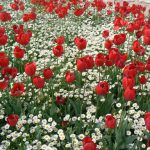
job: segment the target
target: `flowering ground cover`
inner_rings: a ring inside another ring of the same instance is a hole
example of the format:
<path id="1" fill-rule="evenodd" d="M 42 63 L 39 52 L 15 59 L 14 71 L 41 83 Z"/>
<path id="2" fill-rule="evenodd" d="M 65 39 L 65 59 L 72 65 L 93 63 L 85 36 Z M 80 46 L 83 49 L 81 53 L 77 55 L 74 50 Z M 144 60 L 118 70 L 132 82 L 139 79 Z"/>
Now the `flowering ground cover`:
<path id="1" fill-rule="evenodd" d="M 105 3 L 101 0 L 95 0 L 91 1 L 83 0 L 28 0 L 24 1 L 18 0 L 1 1 L 0 4 L 0 150 L 146 150 L 150 150 L 150 21 L 149 16 L 144 16 L 145 7 L 138 5 L 129 5 L 128 2 L 116 3 L 109 2 Z"/>

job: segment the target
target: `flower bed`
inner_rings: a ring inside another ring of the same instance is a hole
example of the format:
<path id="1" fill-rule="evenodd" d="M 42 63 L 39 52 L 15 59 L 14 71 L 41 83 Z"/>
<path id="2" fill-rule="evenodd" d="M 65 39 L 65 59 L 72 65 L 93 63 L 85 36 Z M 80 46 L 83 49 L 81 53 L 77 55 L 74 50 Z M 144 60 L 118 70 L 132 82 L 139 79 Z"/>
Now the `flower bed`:
<path id="1" fill-rule="evenodd" d="M 114 4 L 110 2 L 105 3 L 101 0 L 88 1 L 76 0 L 52 0 L 48 2 L 44 0 L 35 0 L 27 1 L 15 0 L 13 1 L 2 1 L 0 7 L 0 74 L 0 149 L 5 150 L 58 150 L 139 150 L 150 149 L 150 54 L 150 21 L 148 17 L 144 15 L 145 7 L 138 5 L 129 6 L 128 2 L 118 3 Z"/>

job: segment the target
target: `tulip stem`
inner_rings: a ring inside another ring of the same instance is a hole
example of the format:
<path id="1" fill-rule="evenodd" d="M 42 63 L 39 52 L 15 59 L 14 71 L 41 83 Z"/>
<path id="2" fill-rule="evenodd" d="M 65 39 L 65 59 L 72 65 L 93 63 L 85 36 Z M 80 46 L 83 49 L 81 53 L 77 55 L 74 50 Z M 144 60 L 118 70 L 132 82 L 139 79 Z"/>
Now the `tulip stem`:
<path id="1" fill-rule="evenodd" d="M 80 83 L 79 94 L 79 98 L 80 100 L 80 96 L 82 85 L 82 73 L 81 71 L 80 78 L 79 83 L 80 81 L 79 85 Z"/>
<path id="2" fill-rule="evenodd" d="M 98 112 L 99 100 L 99 95 L 97 95 L 96 100 L 96 108 L 95 119 L 97 118 Z"/>
<path id="3" fill-rule="evenodd" d="M 100 67 L 98 67 L 99 77 L 99 82 L 100 80 Z"/>

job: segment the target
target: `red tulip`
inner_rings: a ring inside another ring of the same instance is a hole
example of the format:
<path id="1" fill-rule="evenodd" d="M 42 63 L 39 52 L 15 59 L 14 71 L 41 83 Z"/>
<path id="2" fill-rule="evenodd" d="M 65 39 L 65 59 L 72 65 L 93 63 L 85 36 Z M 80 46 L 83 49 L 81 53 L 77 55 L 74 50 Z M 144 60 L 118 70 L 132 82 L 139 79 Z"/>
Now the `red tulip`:
<path id="1" fill-rule="evenodd" d="M 88 1 L 86 1 L 83 8 L 86 10 L 90 5 L 91 3 Z"/>
<path id="2" fill-rule="evenodd" d="M 133 44 L 132 48 L 134 52 L 141 56 L 143 56 L 146 52 L 146 50 L 141 46 L 139 41 L 137 40 L 136 39 L 133 43 Z"/>
<path id="3" fill-rule="evenodd" d="M 109 35 L 109 30 L 106 30 L 102 32 L 102 36 L 105 38 L 107 38 Z"/>
<path id="4" fill-rule="evenodd" d="M 148 119 L 149 117 L 150 119 L 150 111 L 148 112 L 144 115 L 144 120 Z"/>
<path id="5" fill-rule="evenodd" d="M 15 37 L 16 41 L 17 42 L 22 45 L 27 45 L 30 41 L 31 35 L 32 37 L 32 33 L 33 32 L 29 31 L 25 33 L 21 33 L 19 34 Z"/>
<path id="6" fill-rule="evenodd" d="M 49 68 L 43 70 L 43 75 L 45 79 L 49 79 L 52 78 L 53 74 L 53 71 Z"/>
<path id="7" fill-rule="evenodd" d="M 119 28 L 127 25 L 128 23 L 128 21 L 124 21 L 123 18 L 123 17 L 116 16 L 113 22 L 114 23 L 114 27 L 117 27 L 119 30 Z M 117 6 L 115 9 L 118 7 L 120 7 L 121 6 Z M 118 4 L 120 5 L 119 2 Z M 119 8 L 119 9 L 120 9 L 121 8 Z M 119 11 L 119 10 L 118 9 L 118 11 Z"/>
<path id="8" fill-rule="evenodd" d="M 112 15 L 113 12 L 111 10 L 107 10 L 107 15 Z"/>
<path id="9" fill-rule="evenodd" d="M 3 9 L 3 5 L 0 5 L 0 11 L 4 10 Z"/>
<path id="10" fill-rule="evenodd" d="M 7 67 L 9 63 L 9 59 L 5 52 L 0 52 L 0 67 L 5 68 L 3 67 Z"/>
<path id="11" fill-rule="evenodd" d="M 0 90 L 5 90 L 8 86 L 8 82 L 4 80 L 5 81 L 0 81 Z"/>
<path id="12" fill-rule="evenodd" d="M 10 21 L 11 20 L 11 16 L 10 13 L 8 13 L 4 11 L 2 12 L 0 12 L 0 21 L 5 22 Z"/>
<path id="13" fill-rule="evenodd" d="M 92 4 L 93 7 L 97 7 L 95 8 L 99 11 L 101 11 L 101 10 L 106 8 L 106 5 L 104 1 L 102 0 L 94 0 L 94 2 Z"/>
<path id="14" fill-rule="evenodd" d="M 63 46 L 59 45 L 57 45 L 57 46 L 53 48 L 53 54 L 57 57 L 63 56 L 62 55 L 64 52 Z"/>
<path id="15" fill-rule="evenodd" d="M 18 70 L 17 68 L 11 68 L 7 67 L 3 69 L 2 69 L 1 73 L 3 78 L 6 80 L 10 80 L 11 78 L 15 78 L 17 76 Z"/>
<path id="16" fill-rule="evenodd" d="M 114 63 L 113 62 L 109 60 L 109 55 L 106 55 L 105 58 L 105 65 L 108 66 L 112 66 Z"/>
<path id="17" fill-rule="evenodd" d="M 23 18 L 22 16 L 23 22 L 27 22 L 33 20 L 35 20 L 37 16 L 35 12 L 31 12 L 27 14 L 23 14 Z"/>
<path id="18" fill-rule="evenodd" d="M 20 96 L 24 93 L 25 89 L 25 85 L 22 83 L 14 83 L 13 88 L 11 90 L 11 95 L 16 97 Z"/>
<path id="19" fill-rule="evenodd" d="M 125 67 L 123 71 L 124 76 L 129 77 L 133 78 L 132 77 L 134 78 L 137 74 L 137 69 L 135 65 L 134 64 L 130 64 L 126 66 Z"/>
<path id="20" fill-rule="evenodd" d="M 30 19 L 33 20 L 35 20 L 37 16 L 35 12 L 31 12 L 28 14 Z"/>
<path id="21" fill-rule="evenodd" d="M 126 54 L 123 54 L 119 53 L 119 59 L 115 62 L 115 66 L 121 69 L 124 68 L 126 60 L 127 60 L 128 54 L 124 53 Z"/>
<path id="22" fill-rule="evenodd" d="M 137 39 L 142 38 L 140 37 L 144 34 L 143 33 L 142 31 L 137 31 L 136 34 Z"/>
<path id="23" fill-rule="evenodd" d="M 124 94 L 124 99 L 127 101 L 133 101 L 134 100 L 136 96 L 136 92 L 135 89 L 131 88 L 130 89 L 129 87 L 125 89 Z"/>
<path id="24" fill-rule="evenodd" d="M 78 48 L 80 50 L 84 50 L 85 49 L 87 45 L 87 41 L 83 38 L 80 37 L 76 37 L 74 40 L 75 44 Z"/>
<path id="25" fill-rule="evenodd" d="M 73 83 L 75 80 L 75 74 L 70 72 L 71 71 L 67 71 L 65 77 L 65 81 L 68 83 Z"/>
<path id="26" fill-rule="evenodd" d="M 118 61 L 119 57 L 119 52 L 117 48 L 111 48 L 109 51 L 109 60 L 114 63 Z"/>
<path id="27" fill-rule="evenodd" d="M 127 7 L 129 4 L 127 1 L 123 1 L 123 6 Z"/>
<path id="28" fill-rule="evenodd" d="M 146 146 L 149 147 L 150 147 L 150 139 L 148 140 L 147 141 Z"/>
<path id="29" fill-rule="evenodd" d="M 108 40 L 105 41 L 104 45 L 106 49 L 110 49 L 112 46 L 112 41 L 108 39 Z"/>
<path id="30" fill-rule="evenodd" d="M 148 131 L 149 130 L 150 132 L 150 112 L 147 112 L 144 117 L 145 124 Z"/>
<path id="31" fill-rule="evenodd" d="M 138 53 L 140 51 L 141 47 L 140 42 L 137 40 L 136 39 L 133 43 L 132 50 L 133 48 L 134 52 Z"/>
<path id="32" fill-rule="evenodd" d="M 65 98 L 61 96 L 57 96 L 56 99 L 56 104 L 60 105 L 64 105 L 66 101 L 66 99 Z"/>
<path id="33" fill-rule="evenodd" d="M 144 32 L 144 42 L 146 45 L 150 45 L 150 29 L 148 28 L 149 29 L 145 29 Z"/>
<path id="34" fill-rule="evenodd" d="M 139 77 L 139 82 L 142 84 L 146 84 L 146 83 L 148 79 L 143 75 L 144 76 Z"/>
<path id="35" fill-rule="evenodd" d="M 78 17 L 84 14 L 85 10 L 86 9 L 80 8 L 78 8 L 74 11 L 74 15 L 78 16 Z"/>
<path id="36" fill-rule="evenodd" d="M 84 70 L 85 72 L 87 68 L 86 64 L 87 65 L 85 61 L 85 58 L 78 58 L 76 62 L 77 67 L 78 71 L 83 72 Z"/>
<path id="37" fill-rule="evenodd" d="M 96 90 L 96 94 L 101 95 L 105 95 L 109 93 L 109 84 L 105 81 L 101 82 L 99 82 L 96 87 L 95 90 Z"/>
<path id="38" fill-rule="evenodd" d="M 88 136 L 84 137 L 82 140 L 84 146 L 87 142 L 88 143 L 92 142 L 92 138 Z"/>
<path id="39" fill-rule="evenodd" d="M 14 56 L 19 59 L 23 58 L 25 53 L 25 50 L 20 48 L 21 47 L 16 46 L 14 49 Z"/>
<path id="40" fill-rule="evenodd" d="M 144 36 L 144 42 L 146 45 L 150 45 L 150 37 L 146 36 Z"/>
<path id="41" fill-rule="evenodd" d="M 136 19 L 133 23 L 134 30 L 140 30 L 141 26 L 139 21 L 137 20 Z"/>
<path id="42" fill-rule="evenodd" d="M 69 121 L 62 121 L 61 124 L 62 127 L 66 127 L 69 123 Z"/>
<path id="43" fill-rule="evenodd" d="M 104 54 L 100 53 L 99 52 L 96 56 L 95 61 L 96 66 L 103 66 L 104 65 L 105 59 Z"/>
<path id="44" fill-rule="evenodd" d="M 62 45 L 65 41 L 65 40 L 64 36 L 59 36 L 61 37 L 57 37 L 54 41 L 59 45 Z"/>
<path id="45" fill-rule="evenodd" d="M 94 66 L 94 60 L 92 56 L 88 55 L 85 56 L 81 58 L 78 58 L 76 62 L 77 68 L 80 72 L 86 71 L 86 69 L 92 69 Z"/>
<path id="46" fill-rule="evenodd" d="M 129 87 L 129 88 L 133 88 L 133 87 L 135 84 L 135 79 L 133 78 L 123 77 L 122 81 L 122 85 L 124 89 L 125 89 Z"/>
<path id="47" fill-rule="evenodd" d="M 20 34 L 24 32 L 24 26 L 22 25 L 13 25 L 12 28 L 13 32 L 17 33 L 15 34 Z"/>
<path id="48" fill-rule="evenodd" d="M 10 114 L 7 118 L 7 123 L 12 127 L 16 126 L 17 123 L 19 119 L 19 116 L 15 114 Z"/>
<path id="49" fill-rule="evenodd" d="M 145 70 L 145 64 L 143 62 L 139 61 L 135 61 L 133 62 L 136 67 L 137 71 L 142 72 L 146 71 Z"/>
<path id="50" fill-rule="evenodd" d="M 38 76 L 35 76 L 32 80 L 32 81 L 36 88 L 40 89 L 44 87 L 45 83 L 44 79 Z"/>
<path id="51" fill-rule="evenodd" d="M 3 26 L 1 27 L 0 28 L 0 35 L 3 35 L 5 32 L 5 27 Z"/>
<path id="52" fill-rule="evenodd" d="M 23 2 L 22 1 L 18 1 L 14 0 L 14 3 L 11 3 L 10 6 L 13 10 L 17 11 L 20 10 L 24 10 L 24 6 L 25 7 Z"/>
<path id="53" fill-rule="evenodd" d="M 116 120 L 114 116 L 110 115 L 106 115 L 105 120 L 105 124 L 107 128 L 111 128 L 112 129 L 116 128 Z"/>
<path id="54" fill-rule="evenodd" d="M 52 13 L 55 7 L 53 3 L 50 3 L 49 6 L 46 7 L 45 12 L 48 13 Z"/>
<path id="55" fill-rule="evenodd" d="M 150 37 L 150 29 L 145 29 L 144 32 L 144 36 L 149 37 Z"/>
<path id="56" fill-rule="evenodd" d="M 15 3 L 11 3 L 10 6 L 12 9 L 16 11 L 20 9 L 19 8 L 17 4 Z"/>
<path id="57" fill-rule="evenodd" d="M 108 6 L 111 6 L 109 7 L 113 6 L 113 3 L 112 2 L 107 2 Z"/>
<path id="58" fill-rule="evenodd" d="M 140 51 L 136 54 L 140 56 L 144 56 L 146 52 L 145 48 L 141 46 L 140 49 Z"/>
<path id="59" fill-rule="evenodd" d="M 96 148 L 96 144 L 93 142 L 91 137 L 87 136 L 82 139 L 83 145 L 83 150 L 98 150 L 100 149 Z"/>
<path id="60" fill-rule="evenodd" d="M 68 8 L 66 7 L 61 7 L 56 10 L 55 11 L 57 14 L 59 18 L 64 18 L 68 13 Z"/>
<path id="61" fill-rule="evenodd" d="M 32 76 L 35 75 L 36 70 L 36 66 L 35 62 L 30 62 L 32 63 L 27 63 L 25 66 L 25 72 L 28 76 Z"/>
<path id="62" fill-rule="evenodd" d="M 94 66 L 94 60 L 92 56 L 88 55 L 84 56 L 84 57 L 86 65 L 86 69 L 92 69 Z"/>
<path id="63" fill-rule="evenodd" d="M 20 10 L 24 10 L 25 9 L 25 5 L 24 2 L 20 2 L 19 4 L 19 8 Z"/>
<path id="64" fill-rule="evenodd" d="M 30 18 L 28 14 L 23 14 L 23 17 L 22 15 L 23 22 L 27 22 L 31 19 Z"/>
<path id="65" fill-rule="evenodd" d="M 0 35 L 0 46 L 5 45 L 6 45 L 8 40 L 8 36 L 3 34 L 4 35 Z"/>
<path id="66" fill-rule="evenodd" d="M 115 35 L 113 41 L 113 42 L 115 45 L 119 45 L 123 44 L 126 40 L 126 34 L 118 34 L 120 35 Z"/>
<path id="67" fill-rule="evenodd" d="M 88 143 L 87 143 L 83 146 L 83 150 L 97 150 L 96 145 L 93 141 Z"/>

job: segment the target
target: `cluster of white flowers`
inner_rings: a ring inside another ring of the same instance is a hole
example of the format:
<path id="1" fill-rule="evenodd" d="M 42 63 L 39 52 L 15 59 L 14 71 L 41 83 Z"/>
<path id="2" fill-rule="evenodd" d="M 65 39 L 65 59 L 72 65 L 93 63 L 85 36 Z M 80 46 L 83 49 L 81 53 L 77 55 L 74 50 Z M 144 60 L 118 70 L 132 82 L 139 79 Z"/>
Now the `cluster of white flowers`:
<path id="1" fill-rule="evenodd" d="M 4 118 L 4 113 L 5 115 L 4 109 L 0 103 L 0 120 Z"/>
<path id="2" fill-rule="evenodd" d="M 11 128 L 8 124 L 5 124 L 2 128 L 1 126 L 1 131 L 0 135 L 3 137 L 3 141 L 1 143 L 0 149 L 7 149 L 11 144 L 21 140 L 22 141 L 20 146 L 24 146 L 27 150 L 36 149 L 40 148 L 44 150 L 54 149 L 54 150 L 61 146 L 64 142 L 66 148 L 72 148 L 76 150 L 81 149 L 83 145 L 82 144 L 82 140 L 86 135 L 90 135 L 88 129 L 83 135 L 82 132 L 79 134 L 75 134 L 65 135 L 66 131 L 70 132 L 71 130 L 72 129 L 68 126 L 67 128 L 58 128 L 56 122 L 51 118 L 45 119 L 44 120 L 42 115 L 39 111 L 39 114 L 37 115 L 30 114 L 29 117 L 23 116 L 20 118 L 15 128 Z M 85 114 L 81 114 L 81 116 L 77 117 L 72 117 L 68 114 L 64 117 L 63 121 L 68 121 L 69 124 L 75 124 L 79 121 L 84 123 L 84 126 L 80 127 L 82 131 L 83 130 L 87 129 L 90 125 L 90 124 L 94 127 L 91 133 L 90 134 L 92 138 L 93 142 L 97 143 L 97 148 L 102 148 L 103 146 L 103 142 L 104 130 L 108 131 L 105 127 L 104 119 L 101 115 L 97 120 L 95 117 L 95 107 L 91 105 L 87 108 L 87 112 L 85 116 Z M 138 141 L 142 141 L 148 137 L 144 134 L 146 129 L 144 124 L 144 120 L 142 117 L 144 113 L 143 111 L 139 110 L 139 107 L 137 103 L 133 103 L 132 106 L 127 112 L 128 113 L 127 118 L 123 118 L 128 121 L 128 125 L 132 127 L 128 129 L 126 133 L 127 136 L 135 135 Z M 120 119 L 122 119 L 122 109 L 120 109 L 118 113 L 119 114 L 115 114 L 115 118 Z M 141 146 L 142 148 L 146 147 L 146 145 L 142 144 Z M 65 140 L 69 138 L 71 140 L 67 141 Z M 119 103 L 115 104 L 118 105 L 122 105 Z M 132 104 L 128 103 L 127 106 L 128 106 Z M 119 125 L 119 120 L 117 125 L 118 127 Z"/>

